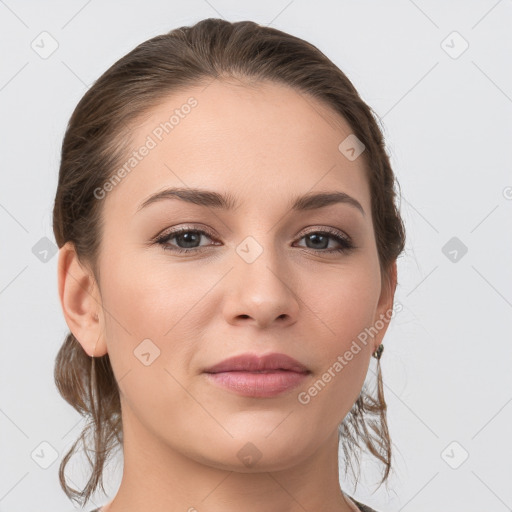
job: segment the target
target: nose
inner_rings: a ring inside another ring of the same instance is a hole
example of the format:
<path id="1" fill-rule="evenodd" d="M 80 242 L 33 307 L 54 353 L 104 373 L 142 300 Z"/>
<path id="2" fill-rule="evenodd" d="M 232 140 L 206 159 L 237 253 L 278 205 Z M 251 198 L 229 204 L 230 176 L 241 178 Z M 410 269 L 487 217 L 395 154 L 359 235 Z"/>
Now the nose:
<path id="1" fill-rule="evenodd" d="M 226 289 L 223 304 L 223 313 L 227 322 L 233 325 L 252 324 L 258 328 L 268 328 L 275 324 L 283 327 L 291 325 L 297 321 L 299 309 L 299 299 L 296 292 L 297 280 L 288 264 L 269 247 L 262 251 L 253 261 L 245 256 L 243 250 L 234 254 L 233 261 L 234 268 L 229 273 L 225 282 Z"/>

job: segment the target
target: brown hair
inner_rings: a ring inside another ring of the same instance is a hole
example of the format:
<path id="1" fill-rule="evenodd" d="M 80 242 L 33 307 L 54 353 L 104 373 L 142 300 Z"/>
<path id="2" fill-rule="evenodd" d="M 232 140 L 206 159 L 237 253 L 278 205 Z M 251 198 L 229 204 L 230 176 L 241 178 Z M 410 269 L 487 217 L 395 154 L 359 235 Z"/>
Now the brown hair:
<path id="1" fill-rule="evenodd" d="M 365 146 L 363 156 L 370 187 L 372 211 L 378 255 L 383 276 L 388 278 L 391 267 L 405 247 L 405 230 L 395 200 L 395 179 L 373 109 L 365 104 L 345 74 L 312 44 L 284 32 L 249 21 L 231 23 L 220 19 L 205 19 L 190 27 L 181 27 L 143 42 L 111 66 L 90 88 L 77 105 L 69 121 L 63 141 L 58 183 L 53 212 L 53 230 L 59 248 L 71 240 L 81 263 L 88 264 L 99 286 L 98 254 L 102 231 L 101 202 L 95 196 L 94 191 L 109 179 L 123 160 L 138 119 L 174 92 L 213 79 L 231 78 L 253 82 L 268 80 L 287 85 L 320 101 L 346 120 L 357 137 Z M 63 398 L 89 420 L 81 434 L 61 462 L 59 472 L 61 486 L 68 497 L 86 503 L 99 484 L 103 489 L 103 470 L 113 448 L 122 445 L 122 426 L 119 391 L 108 356 L 90 358 L 70 331 L 56 357 L 54 376 L 57 387 Z M 347 466 L 361 439 L 369 452 L 384 464 L 385 470 L 381 483 L 387 479 L 391 468 L 391 446 L 386 419 L 386 408 L 379 365 L 377 398 L 372 398 L 364 389 L 339 429 Z M 79 492 L 67 485 L 64 469 L 81 442 L 93 471 L 85 487 Z M 86 442 L 92 436 L 92 449 Z"/>

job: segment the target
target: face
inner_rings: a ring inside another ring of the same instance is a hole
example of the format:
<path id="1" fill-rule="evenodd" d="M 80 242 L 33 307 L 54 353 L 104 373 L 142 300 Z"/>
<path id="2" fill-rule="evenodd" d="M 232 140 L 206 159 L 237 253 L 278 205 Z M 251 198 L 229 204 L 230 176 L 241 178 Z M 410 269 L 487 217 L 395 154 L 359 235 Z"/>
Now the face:
<path id="1" fill-rule="evenodd" d="M 381 276 L 371 214 L 370 193 L 362 157 L 350 161 L 337 147 L 352 132 L 348 124 L 316 100 L 282 85 L 263 83 L 247 86 L 222 81 L 176 93 L 150 112 L 134 131 L 133 150 L 146 146 L 129 172 L 102 197 L 104 222 L 100 259 L 101 336 L 94 355 L 108 352 L 121 394 L 124 429 L 162 448 L 215 467 L 245 472 L 284 469 L 311 455 L 336 435 L 337 429 L 359 395 L 367 373 L 370 357 L 385 333 L 384 326 L 374 338 L 362 335 L 390 308 L 392 299 L 381 286 Z M 232 356 L 247 355 L 263 356 L 279 352 L 298 361 L 306 371 L 277 370 L 262 373 L 225 371 L 214 376 L 204 371 Z M 336 194 L 346 200 L 301 202 L 294 208 L 297 198 L 321 193 Z M 172 188 L 188 190 L 189 201 L 172 194 L 151 200 L 153 195 Z M 190 189 L 214 192 L 200 200 Z M 259 460 L 252 469 L 247 455 Z M 164 124 L 175 111 L 172 127 Z"/>

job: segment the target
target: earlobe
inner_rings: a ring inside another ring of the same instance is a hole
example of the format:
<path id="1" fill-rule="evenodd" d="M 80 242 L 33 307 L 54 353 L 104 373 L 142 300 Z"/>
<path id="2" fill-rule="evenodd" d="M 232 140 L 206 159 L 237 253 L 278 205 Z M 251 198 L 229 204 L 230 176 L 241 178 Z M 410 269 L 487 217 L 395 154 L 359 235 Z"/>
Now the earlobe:
<path id="1" fill-rule="evenodd" d="M 382 281 L 381 293 L 374 321 L 374 325 L 378 332 L 374 338 L 374 352 L 378 348 L 381 343 L 393 314 L 394 297 L 397 284 L 397 264 L 395 260 L 390 267 L 388 272 L 383 276 Z"/>
<path id="2" fill-rule="evenodd" d="M 59 250 L 58 261 L 58 289 L 62 310 L 67 324 L 70 330 L 89 356 L 99 357 L 107 353 L 107 349 L 100 321 L 101 307 L 101 300 L 93 273 L 88 269 L 83 267 L 79 260 L 72 242 L 68 242 Z"/>

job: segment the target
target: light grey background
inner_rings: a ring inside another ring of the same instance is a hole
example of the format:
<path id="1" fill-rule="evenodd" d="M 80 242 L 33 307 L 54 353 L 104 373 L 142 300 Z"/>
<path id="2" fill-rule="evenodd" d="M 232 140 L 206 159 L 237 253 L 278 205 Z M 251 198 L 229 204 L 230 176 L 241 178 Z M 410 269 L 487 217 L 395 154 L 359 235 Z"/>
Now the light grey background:
<path id="1" fill-rule="evenodd" d="M 1 137 L 2 146 L 0 212 L 3 246 L 0 257 L 0 299 L 2 339 L 0 417 L 1 441 L 0 512 L 50 511 L 65 512 L 74 509 L 58 485 L 57 471 L 60 459 L 73 442 L 83 424 L 78 414 L 60 398 L 53 382 L 53 361 L 68 329 L 63 318 L 57 294 L 56 255 L 41 253 L 42 237 L 54 242 L 51 219 L 64 128 L 74 107 L 90 85 L 115 61 L 145 39 L 208 17 L 222 17 L 231 21 L 247 19 L 279 28 L 312 42 L 339 66 L 381 118 L 392 162 L 402 188 L 401 210 L 406 224 L 408 241 L 405 255 L 399 261 L 399 284 L 395 299 L 405 307 L 393 320 L 385 338 L 382 365 L 396 469 L 388 490 L 383 486 L 373 493 L 380 469 L 369 458 L 362 463 L 363 478 L 354 494 L 351 481 L 341 483 L 344 490 L 381 512 L 512 510 L 511 372 L 512 282 L 512 176 L 511 171 L 512 99 L 512 1 L 464 1 L 260 1 L 241 2 L 220 0 L 190 1 L 26 1 L 0 0 L 0 31 L 2 58 L 0 73 Z M 55 52 L 43 59 L 33 48 L 46 30 L 59 44 Z M 122 466 L 113 469 L 108 500 L 99 493 L 87 508 L 107 503 L 116 492 Z M 84 483 L 85 474 L 78 463 L 70 475 L 77 485 Z"/>

